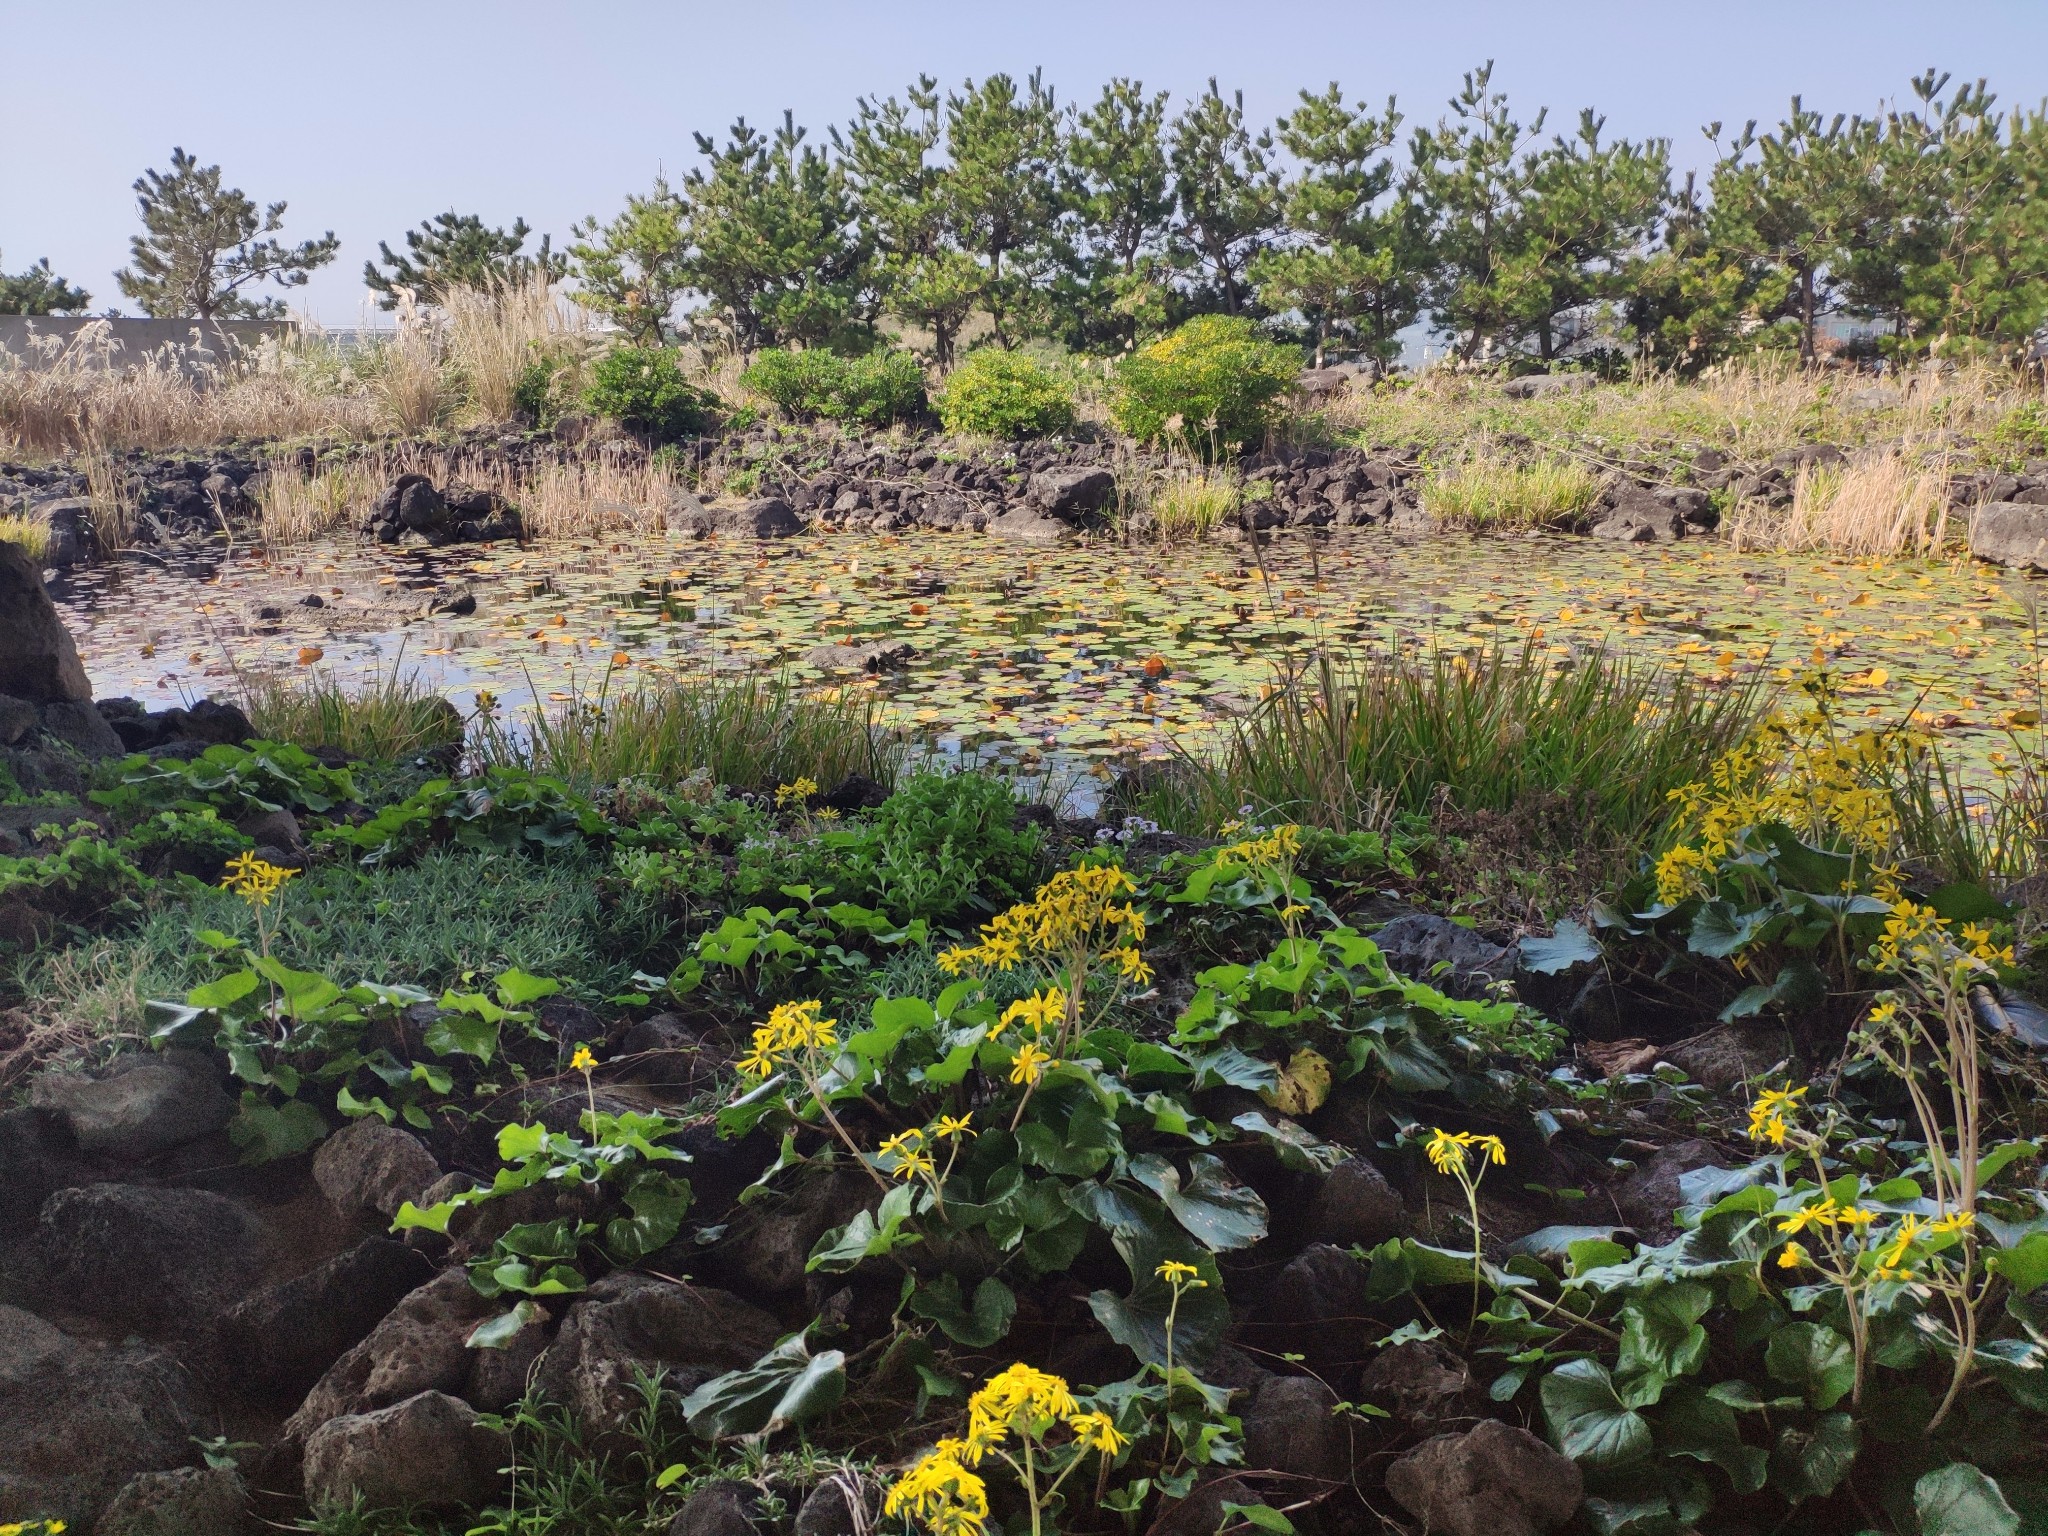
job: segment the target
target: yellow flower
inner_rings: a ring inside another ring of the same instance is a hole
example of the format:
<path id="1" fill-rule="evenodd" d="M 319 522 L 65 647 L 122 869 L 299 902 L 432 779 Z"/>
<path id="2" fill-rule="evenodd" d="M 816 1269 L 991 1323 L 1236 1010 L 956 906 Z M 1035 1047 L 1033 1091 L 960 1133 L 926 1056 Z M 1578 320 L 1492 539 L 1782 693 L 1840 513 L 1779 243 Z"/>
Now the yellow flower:
<path id="1" fill-rule="evenodd" d="M 1067 1419 L 1080 1411 L 1065 1379 L 1018 1362 L 993 1377 L 969 1399 L 968 1460 L 973 1461 L 1013 1429 L 1028 1428 L 1038 1420 Z"/>
<path id="2" fill-rule="evenodd" d="M 921 1129 L 913 1128 L 887 1138 L 880 1144 L 879 1152 L 884 1155 L 898 1155 L 917 1148 L 923 1141 L 924 1133 Z"/>
<path id="3" fill-rule="evenodd" d="M 1074 1415 L 1067 1419 L 1068 1428 L 1075 1434 L 1078 1443 L 1085 1448 L 1098 1451 L 1107 1456 L 1113 1456 L 1128 1443 L 1127 1437 L 1120 1434 L 1108 1414 L 1090 1411 Z"/>
<path id="4" fill-rule="evenodd" d="M 936 1169 L 935 1160 L 927 1153 L 918 1149 L 907 1149 L 897 1153 L 897 1159 L 893 1172 L 896 1177 L 906 1180 L 919 1176 L 933 1174 Z"/>
<path id="5" fill-rule="evenodd" d="M 819 784 L 814 780 L 805 776 L 800 776 L 792 783 L 779 785 L 775 793 L 775 803 L 779 809 L 792 801 L 801 802 L 819 793 Z"/>
<path id="6" fill-rule="evenodd" d="M 1748 1134 L 1754 1141 L 1768 1141 L 1777 1146 L 1784 1145 L 1792 1119 L 1808 1089 L 1804 1087 L 1794 1090 L 1763 1089 L 1749 1108 Z"/>
<path id="7" fill-rule="evenodd" d="M 1827 1197 L 1792 1213 L 1778 1223 L 1778 1231 L 1787 1234 L 1797 1234 L 1811 1227 L 1834 1226 L 1839 1218 L 1840 1209 L 1832 1197 Z"/>
<path id="8" fill-rule="evenodd" d="M 1918 1215 L 1906 1214 L 1888 1241 L 1891 1245 L 1880 1258 L 1880 1272 L 1887 1271 L 1899 1272 L 1910 1268 L 1906 1259 L 1925 1228 Z"/>
<path id="9" fill-rule="evenodd" d="M 1878 1213 L 1853 1206 L 1841 1207 L 1836 1214 L 1836 1219 L 1843 1225 L 1853 1227 L 1862 1227 L 1873 1223 L 1877 1218 Z"/>
<path id="10" fill-rule="evenodd" d="M 932 1125 L 932 1135 L 939 1139 L 953 1139 L 964 1135 L 970 1137 L 976 1134 L 971 1128 L 971 1114 L 963 1116 L 942 1116 Z"/>
<path id="11" fill-rule="evenodd" d="M 1014 1022 L 1020 1022 L 1038 1032 L 1061 1023 L 1065 1018 L 1066 1000 L 1064 991 L 1058 987 L 1050 987 L 1013 1002 L 1006 1009 L 997 1026 L 997 1033 Z"/>
<path id="12" fill-rule="evenodd" d="M 229 862 L 221 882 L 222 887 L 240 896 L 253 908 L 267 905 L 287 881 L 298 873 L 297 869 L 273 865 L 245 851 Z"/>
<path id="13" fill-rule="evenodd" d="M 1941 1234 L 1956 1234 L 1974 1225 L 1974 1213 L 1967 1211 L 1957 1211 L 1939 1218 L 1930 1223 L 1927 1230 Z"/>
<path id="14" fill-rule="evenodd" d="M 1010 1074 L 1010 1081 L 1014 1084 L 1035 1084 L 1049 1067 L 1057 1065 L 1052 1055 L 1033 1042 L 1027 1041 L 1018 1049 Z"/>
<path id="15" fill-rule="evenodd" d="M 1504 1142 L 1498 1136 L 1486 1135 L 1473 1138 L 1473 1144 L 1486 1154 L 1494 1165 L 1505 1165 L 1507 1158 Z"/>
<path id="16" fill-rule="evenodd" d="M 1186 1282 L 1198 1282 L 1199 1272 L 1197 1266 L 1182 1261 L 1168 1260 L 1161 1263 L 1155 1270 L 1156 1276 L 1176 1285 Z"/>
<path id="17" fill-rule="evenodd" d="M 596 1058 L 586 1045 L 579 1045 L 574 1052 L 570 1064 L 572 1070 L 588 1073 L 593 1070 L 596 1064 Z"/>
<path id="18" fill-rule="evenodd" d="M 912 1516 L 942 1536 L 979 1536 L 989 1515 L 985 1482 L 962 1463 L 966 1447 L 959 1440 L 944 1440 L 892 1485 L 885 1496 L 884 1511 L 887 1516 Z"/>
<path id="19" fill-rule="evenodd" d="M 1788 1242 L 1781 1251 L 1777 1260 L 1778 1268 L 1793 1269 L 1810 1265 L 1811 1261 L 1810 1255 L 1803 1245 L 1797 1242 Z"/>

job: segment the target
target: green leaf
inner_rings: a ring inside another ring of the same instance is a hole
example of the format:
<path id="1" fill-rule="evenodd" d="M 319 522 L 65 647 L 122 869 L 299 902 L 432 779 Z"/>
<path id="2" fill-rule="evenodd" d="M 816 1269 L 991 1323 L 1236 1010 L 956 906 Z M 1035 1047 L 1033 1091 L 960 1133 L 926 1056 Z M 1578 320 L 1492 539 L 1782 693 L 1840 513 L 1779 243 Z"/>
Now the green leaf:
<path id="1" fill-rule="evenodd" d="M 512 1308 L 479 1324 L 471 1331 L 466 1340 L 466 1347 L 476 1349 L 498 1349 L 508 1347 L 523 1328 L 544 1316 L 537 1303 L 525 1298 Z"/>
<path id="2" fill-rule="evenodd" d="M 253 970 L 245 969 L 229 973 L 190 990 L 187 995 L 187 1005 L 201 1009 L 223 1009 L 247 996 L 258 988 L 260 979 Z"/>
<path id="3" fill-rule="evenodd" d="M 987 1349 L 1007 1335 L 1017 1305 L 1013 1290 L 994 1276 L 987 1277 L 977 1286 L 971 1304 L 964 1304 L 960 1280 L 952 1273 L 943 1273 L 934 1280 L 918 1285 L 907 1302 L 910 1312 L 935 1322 L 953 1341 L 972 1349 Z"/>
<path id="4" fill-rule="evenodd" d="M 519 1008 L 561 993 L 562 987 L 558 981 L 535 977 L 515 967 L 498 974 L 493 980 L 502 1003 L 509 1008 Z"/>
<path id="5" fill-rule="evenodd" d="M 1721 1467 L 1739 1494 L 1752 1494 L 1764 1486 L 1768 1472 L 1768 1452 L 1763 1448 L 1744 1444 L 1735 1411 L 1712 1394 L 1695 1388 L 1678 1390 L 1667 1402 L 1657 1424 L 1657 1446 L 1667 1455 L 1684 1455 Z"/>
<path id="6" fill-rule="evenodd" d="M 1299 1171 L 1329 1173 L 1351 1155 L 1347 1149 L 1322 1140 L 1292 1121 L 1283 1118 L 1276 1124 L 1260 1112 L 1253 1111 L 1234 1116 L 1231 1125 L 1267 1141 L 1283 1166 Z"/>
<path id="7" fill-rule="evenodd" d="M 675 1237 L 694 1194 L 687 1179 L 654 1170 L 642 1170 L 627 1187 L 623 1198 L 632 1215 L 615 1217 L 605 1227 L 605 1244 L 614 1260 L 623 1265 L 631 1264 L 663 1247 Z"/>
<path id="8" fill-rule="evenodd" d="M 423 1041 L 428 1049 L 441 1056 L 457 1054 L 468 1055 L 485 1064 L 489 1063 L 497 1047 L 499 1032 L 497 1023 L 468 1013 L 443 1010 L 425 1032 Z"/>
<path id="9" fill-rule="evenodd" d="M 254 1164 L 277 1160 L 304 1152 L 326 1138 L 329 1127 L 316 1108 L 303 1100 L 292 1099 L 271 1107 L 252 1091 L 244 1093 L 239 1111 L 228 1127 L 231 1141 L 242 1151 L 243 1161 Z"/>
<path id="10" fill-rule="evenodd" d="M 1773 1378 L 1801 1390 L 1812 1407 L 1823 1410 L 1834 1407 L 1854 1386 L 1855 1370 L 1853 1349 L 1849 1340 L 1826 1325 L 1797 1321 L 1776 1331 L 1766 1349 L 1766 1366 Z"/>
<path id="11" fill-rule="evenodd" d="M 802 1333 L 785 1338 L 753 1365 L 707 1381 L 686 1397 L 682 1406 L 690 1430 L 704 1440 L 769 1433 L 779 1428 L 816 1419 L 838 1403 L 845 1391 L 845 1355 L 837 1349 L 813 1355 Z"/>
<path id="12" fill-rule="evenodd" d="M 1689 951 L 1711 958 L 1727 958 L 1738 953 L 1752 942 L 1773 915 L 1763 907 L 1740 913 L 1726 901 L 1710 901 L 1702 904 L 1695 916 L 1688 940 Z"/>
<path id="13" fill-rule="evenodd" d="M 1642 1460 L 1653 1448 L 1653 1435 L 1644 1416 L 1624 1405 L 1606 1368 L 1592 1359 L 1568 1361 L 1544 1378 L 1539 1390 L 1547 1422 L 1561 1450 L 1572 1459 L 1597 1469 L 1617 1468 Z"/>
<path id="14" fill-rule="evenodd" d="M 1622 1309 L 1622 1338 L 1618 1367 L 1624 1376 L 1640 1373 L 1653 1374 L 1667 1380 L 1695 1372 L 1704 1361 L 1709 1340 L 1700 1320 L 1712 1306 L 1713 1296 L 1709 1287 L 1692 1281 L 1663 1286 Z"/>
<path id="15" fill-rule="evenodd" d="M 1992 1251 L 1985 1259 L 1987 1268 L 2002 1276 L 2018 1295 L 2026 1296 L 2048 1283 L 2048 1233 L 2036 1232 L 2027 1235 L 2016 1247 Z"/>
<path id="16" fill-rule="evenodd" d="M 1201 1153 L 1191 1156 L 1185 1182 L 1177 1167 L 1154 1153 L 1131 1159 L 1130 1175 L 1157 1195 L 1186 1230 L 1213 1252 L 1247 1247 L 1263 1238 L 1268 1230 L 1268 1210 L 1262 1198 L 1253 1189 L 1238 1182 L 1219 1158 Z"/>
<path id="17" fill-rule="evenodd" d="M 1920 1476 L 1914 1488 L 1914 1503 L 1922 1536 L 2017 1536 L 2022 1529 L 2020 1519 L 1995 1481 L 1968 1463 L 1953 1463 Z"/>
<path id="18" fill-rule="evenodd" d="M 1234 1529 L 1230 1523 L 1231 1518 L 1242 1520 L 1248 1528 L 1277 1533 L 1281 1536 L 1293 1536 L 1297 1528 L 1285 1514 L 1267 1504 L 1247 1505 L 1230 1501 L 1222 1501 L 1219 1510 L 1226 1519 L 1221 1532 L 1228 1533 Z"/>
<path id="19" fill-rule="evenodd" d="M 1520 940 L 1518 952 L 1521 968 L 1537 974 L 1553 975 L 1579 964 L 1600 960 L 1602 951 L 1583 924 L 1567 919 L 1558 923 L 1550 937 L 1528 936 Z"/>
<path id="20" fill-rule="evenodd" d="M 1771 1458 L 1771 1483 L 1795 1504 L 1809 1497 L 1824 1497 L 1831 1494 L 1849 1470 L 1860 1447 L 1860 1430 L 1848 1413 L 1824 1413 L 1808 1431 L 1792 1426 L 1781 1432 Z"/>

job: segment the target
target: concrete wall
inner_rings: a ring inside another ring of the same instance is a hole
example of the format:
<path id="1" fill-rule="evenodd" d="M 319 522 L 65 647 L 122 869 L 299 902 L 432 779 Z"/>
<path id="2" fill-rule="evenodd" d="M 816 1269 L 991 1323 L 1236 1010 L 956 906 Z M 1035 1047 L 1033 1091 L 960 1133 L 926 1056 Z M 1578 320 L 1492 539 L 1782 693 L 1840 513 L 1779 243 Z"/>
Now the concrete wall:
<path id="1" fill-rule="evenodd" d="M 253 347 L 267 337 L 293 330 L 289 321 L 131 319 L 0 315 L 0 350 L 12 355 L 11 361 L 34 368 L 47 366 L 59 347 L 72 361 L 116 368 L 136 366 L 153 354 L 168 358 L 189 373 L 226 360 L 240 347 Z"/>

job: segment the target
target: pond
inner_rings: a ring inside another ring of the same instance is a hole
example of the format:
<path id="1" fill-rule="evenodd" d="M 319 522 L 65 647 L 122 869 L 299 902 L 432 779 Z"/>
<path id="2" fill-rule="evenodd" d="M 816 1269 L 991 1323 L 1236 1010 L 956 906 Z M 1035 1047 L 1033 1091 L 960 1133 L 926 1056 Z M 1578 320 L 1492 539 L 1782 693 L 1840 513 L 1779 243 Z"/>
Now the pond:
<path id="1" fill-rule="evenodd" d="M 782 667 L 828 681 L 808 656 L 822 644 L 907 642 L 913 653 L 900 670 L 843 682 L 875 694 L 887 720 L 947 752 L 1008 760 L 1030 771 L 1106 772 L 1112 762 L 1193 748 L 1319 647 L 1348 653 L 1422 644 L 1533 643 L 1561 655 L 1601 643 L 1715 678 L 1790 677 L 1812 661 L 1832 664 L 1853 707 L 1893 719 L 1907 711 L 1981 761 L 2007 721 L 2038 706 L 2027 585 L 1970 562 L 1880 562 L 1736 551 L 1714 541 L 1632 547 L 1558 536 L 1271 535 L 1257 552 L 1232 539 L 1163 547 L 1095 542 L 1044 551 L 981 535 L 824 535 L 760 544 L 659 535 L 404 553 L 347 540 L 241 553 L 179 571 L 141 560 L 85 570 L 54 587 L 100 697 L 130 693 L 154 707 L 233 688 L 237 669 L 313 670 L 350 683 L 398 668 L 415 673 L 467 711 L 484 688 L 510 707 L 564 701 L 666 673 Z M 429 595 L 465 586 L 476 595 L 473 613 L 413 616 Z"/>

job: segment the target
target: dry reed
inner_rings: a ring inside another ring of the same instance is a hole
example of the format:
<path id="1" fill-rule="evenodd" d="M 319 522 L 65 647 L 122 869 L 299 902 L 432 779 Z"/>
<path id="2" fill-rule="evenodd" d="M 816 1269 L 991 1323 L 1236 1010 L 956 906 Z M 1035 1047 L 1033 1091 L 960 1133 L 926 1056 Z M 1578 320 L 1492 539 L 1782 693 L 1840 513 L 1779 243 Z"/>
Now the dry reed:
<path id="1" fill-rule="evenodd" d="M 1790 550 L 1825 550 L 1860 558 L 1937 555 L 1947 546 L 1950 535 L 1948 475 L 1944 466 L 1917 465 L 1903 453 L 1872 454 L 1838 468 L 1809 465 L 1799 471 L 1790 508 L 1775 511 L 1750 502 L 1737 509 L 1729 534 L 1736 547 L 1772 547 Z"/>
<path id="2" fill-rule="evenodd" d="M 515 392 L 525 370 L 539 359 L 580 365 L 594 341 L 588 310 L 562 301 L 553 286 L 536 276 L 525 281 L 488 288 L 461 287 L 450 290 L 442 300 L 447 361 L 464 386 L 469 414 L 478 421 L 493 422 L 509 419 L 516 406 Z"/>

